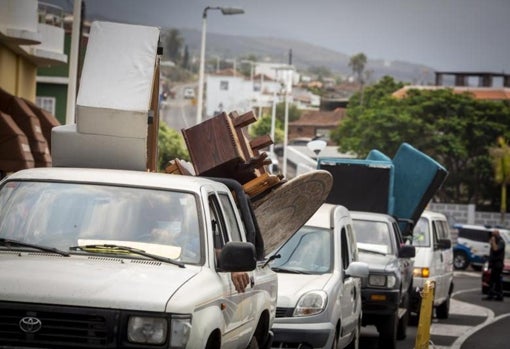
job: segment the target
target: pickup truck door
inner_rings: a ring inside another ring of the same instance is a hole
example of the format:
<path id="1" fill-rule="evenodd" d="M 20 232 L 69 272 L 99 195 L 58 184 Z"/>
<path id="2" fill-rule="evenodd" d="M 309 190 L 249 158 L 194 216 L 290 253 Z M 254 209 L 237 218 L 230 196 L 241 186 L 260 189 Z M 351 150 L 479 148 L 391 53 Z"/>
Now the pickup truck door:
<path id="1" fill-rule="evenodd" d="M 254 297 L 254 293 L 249 291 L 252 285 L 248 285 L 244 293 L 238 293 L 232 281 L 230 272 L 217 272 L 225 288 L 228 307 L 224 310 L 225 318 L 225 329 L 222 340 L 222 348 L 238 348 L 242 342 L 248 344 L 255 325 L 255 314 L 252 308 L 255 301 L 249 297 Z M 214 193 L 209 196 L 209 205 L 213 229 L 213 238 L 215 250 L 220 250 L 228 241 L 246 241 L 242 233 L 242 229 L 239 224 L 240 218 L 236 211 L 230 198 L 227 193 Z M 253 272 L 248 272 L 251 281 L 253 279 Z"/>

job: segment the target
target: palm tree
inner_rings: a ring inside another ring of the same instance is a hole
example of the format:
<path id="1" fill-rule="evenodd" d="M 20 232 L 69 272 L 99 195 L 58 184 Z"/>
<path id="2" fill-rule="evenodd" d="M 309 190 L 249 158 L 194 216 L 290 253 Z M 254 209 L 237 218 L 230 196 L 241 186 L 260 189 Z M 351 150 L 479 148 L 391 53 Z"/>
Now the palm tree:
<path id="1" fill-rule="evenodd" d="M 500 207 L 501 217 L 500 222 L 504 223 L 505 214 L 507 209 L 507 185 L 510 184 L 510 148 L 509 146 L 503 137 L 498 137 L 497 142 L 498 146 L 489 148 L 489 153 L 492 160 L 494 171 L 494 176 L 495 182 L 501 186 L 501 202 Z"/>

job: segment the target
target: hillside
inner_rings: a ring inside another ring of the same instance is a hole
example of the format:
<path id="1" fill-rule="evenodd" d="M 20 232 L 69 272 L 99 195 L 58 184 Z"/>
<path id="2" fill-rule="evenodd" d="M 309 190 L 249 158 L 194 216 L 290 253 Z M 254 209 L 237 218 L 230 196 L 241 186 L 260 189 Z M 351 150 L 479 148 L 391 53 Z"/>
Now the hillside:
<path id="1" fill-rule="evenodd" d="M 261 37 L 253 37 L 207 33 L 206 50 L 208 55 L 216 55 L 224 58 L 245 57 L 253 54 L 261 60 L 286 63 L 289 61 L 289 52 L 292 48 L 292 63 L 300 70 L 310 67 L 328 67 L 332 72 L 347 75 L 351 75 L 351 70 L 348 65 L 350 59 L 348 55 L 305 42 L 275 38 Z M 395 61 L 389 62 L 381 60 L 373 60 L 368 57 L 366 69 L 372 71 L 371 79 L 375 80 L 385 75 L 389 75 L 400 81 L 421 84 L 430 84 L 434 82 L 434 70 L 426 66 L 407 62 Z M 200 48 L 201 32 L 196 30 L 180 29 L 181 34 L 191 54 L 198 57 Z"/>

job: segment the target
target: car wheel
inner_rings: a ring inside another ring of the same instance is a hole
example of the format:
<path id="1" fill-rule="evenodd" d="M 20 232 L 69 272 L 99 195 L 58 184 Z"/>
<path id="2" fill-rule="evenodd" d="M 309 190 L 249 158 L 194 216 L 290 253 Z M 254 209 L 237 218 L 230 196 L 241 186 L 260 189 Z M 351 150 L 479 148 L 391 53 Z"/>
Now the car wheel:
<path id="1" fill-rule="evenodd" d="M 461 251 L 456 251 L 454 254 L 454 268 L 458 270 L 463 270 L 467 268 L 469 264 L 468 259 L 466 253 L 465 253 Z"/>
<path id="2" fill-rule="evenodd" d="M 448 295 L 447 299 L 441 304 L 440 305 L 436 307 L 436 317 L 439 319 L 448 319 L 449 315 L 450 303 L 450 295 Z"/>
<path id="3" fill-rule="evenodd" d="M 257 339 L 253 336 L 250 341 L 250 342 L 247 347 L 247 349 L 259 349 L 259 347 Z"/>
<path id="4" fill-rule="evenodd" d="M 347 349 L 359 349 L 359 339 L 360 335 L 361 319 L 359 319 L 355 330 L 354 331 L 353 339 L 351 341 L 346 348 Z"/>
<path id="5" fill-rule="evenodd" d="M 482 286 L 482 290 L 481 288 L 482 294 L 486 295 L 487 293 L 488 295 L 489 288 L 488 286 Z"/>
<path id="6" fill-rule="evenodd" d="M 380 323 L 378 328 L 379 332 L 379 347 L 387 349 L 396 349 L 397 329 L 399 320 L 397 313 L 395 313 L 384 320 Z"/>
<path id="7" fill-rule="evenodd" d="M 407 326 L 408 326 L 410 309 L 409 311 L 409 301 L 407 296 L 406 295 L 402 306 L 406 309 L 406 313 L 400 318 L 398 322 L 397 333 L 396 337 L 398 340 L 402 340 L 406 338 Z"/>
<path id="8" fill-rule="evenodd" d="M 335 331 L 332 344 L 331 347 L 331 349 L 337 349 L 338 347 L 338 330 L 335 330 Z"/>

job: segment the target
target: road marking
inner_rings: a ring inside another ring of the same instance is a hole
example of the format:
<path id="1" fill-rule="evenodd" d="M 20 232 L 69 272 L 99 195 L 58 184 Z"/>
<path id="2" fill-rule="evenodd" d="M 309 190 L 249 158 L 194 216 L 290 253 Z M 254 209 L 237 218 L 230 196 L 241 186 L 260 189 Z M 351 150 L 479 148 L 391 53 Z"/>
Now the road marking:
<path id="1" fill-rule="evenodd" d="M 460 349 L 464 341 L 471 336 L 471 335 L 492 322 L 494 318 L 494 313 L 491 309 L 484 307 L 452 299 L 451 298 L 451 305 L 450 309 L 451 313 L 457 314 L 479 316 L 486 316 L 486 320 L 477 326 L 465 328 L 467 326 L 457 326 L 459 327 L 463 327 L 464 329 L 451 346 L 447 347 L 453 349 Z M 475 289 L 472 289 L 459 291 L 454 294 L 468 293 L 467 292 L 479 291 L 479 287 Z"/>
<path id="2" fill-rule="evenodd" d="M 181 117 L 184 123 L 186 129 L 188 128 L 188 124 L 185 112 L 185 105 L 183 104 L 181 104 L 180 109 L 181 113 Z"/>

